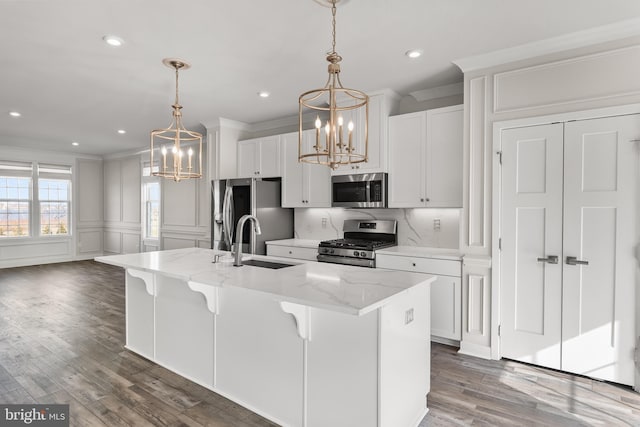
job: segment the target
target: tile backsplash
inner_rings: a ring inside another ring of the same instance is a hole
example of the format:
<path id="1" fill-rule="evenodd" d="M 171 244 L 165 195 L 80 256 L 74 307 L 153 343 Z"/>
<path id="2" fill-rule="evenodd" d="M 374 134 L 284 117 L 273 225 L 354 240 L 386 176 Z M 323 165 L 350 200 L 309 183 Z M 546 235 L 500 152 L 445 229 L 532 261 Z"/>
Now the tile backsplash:
<path id="1" fill-rule="evenodd" d="M 343 235 L 342 227 L 345 219 L 395 219 L 398 223 L 398 245 L 421 246 L 455 249 L 459 249 L 459 239 L 460 209 L 353 209 L 331 208 L 306 208 L 302 209 L 295 209 L 295 238 L 325 240 L 339 238 Z M 436 230 L 435 223 L 439 223 L 439 230 Z"/>

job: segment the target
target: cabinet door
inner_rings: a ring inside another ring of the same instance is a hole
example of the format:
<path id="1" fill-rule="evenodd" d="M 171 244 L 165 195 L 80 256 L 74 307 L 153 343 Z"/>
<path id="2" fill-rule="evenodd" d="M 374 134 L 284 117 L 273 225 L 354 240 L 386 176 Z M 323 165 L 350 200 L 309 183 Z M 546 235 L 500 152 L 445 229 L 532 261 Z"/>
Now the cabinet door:
<path id="1" fill-rule="evenodd" d="M 374 172 L 386 172 L 386 150 L 387 146 L 386 127 L 383 122 L 387 117 L 384 107 L 385 100 L 383 94 L 369 97 L 368 132 L 368 161 L 351 165 L 345 165 L 332 172 L 332 175 L 341 175 Z M 357 148 L 357 153 L 364 153 L 364 142 L 365 122 L 368 122 L 364 108 L 356 111 L 343 112 L 345 130 L 350 119 L 354 124 L 354 136 L 353 143 Z"/>
<path id="2" fill-rule="evenodd" d="M 257 140 L 248 140 L 244 141 L 239 141 L 237 148 L 237 176 L 240 178 L 246 178 L 255 177 L 258 170 L 257 160 L 258 158 L 258 144 Z"/>
<path id="3" fill-rule="evenodd" d="M 426 126 L 427 131 L 426 160 L 426 191 L 423 195 L 427 201 L 426 207 L 446 207 L 451 208 L 462 207 L 463 151 L 463 106 L 458 106 L 441 108 L 427 111 Z"/>
<path id="4" fill-rule="evenodd" d="M 302 193 L 303 207 L 331 207 L 331 169 L 323 165 L 311 164 L 303 163 L 302 186 L 303 191 Z M 315 131 L 305 131 L 304 140 L 307 152 L 315 143 Z"/>
<path id="5" fill-rule="evenodd" d="M 283 135 L 281 140 L 282 148 L 282 207 L 291 208 L 304 207 L 303 198 L 303 182 L 304 164 L 298 162 L 298 132 Z"/>
<path id="6" fill-rule="evenodd" d="M 431 285 L 431 336 L 440 337 L 459 341 L 461 338 L 461 277 L 439 276 Z"/>
<path id="7" fill-rule="evenodd" d="M 424 192 L 424 168 L 426 133 L 426 114 L 422 112 L 389 117 L 390 162 L 389 173 L 389 207 L 397 208 L 418 207 L 425 207 Z"/>
<path id="8" fill-rule="evenodd" d="M 276 136 L 261 138 L 259 141 L 259 146 L 257 175 L 263 177 L 281 177 L 280 158 L 280 136 L 276 135 Z"/>

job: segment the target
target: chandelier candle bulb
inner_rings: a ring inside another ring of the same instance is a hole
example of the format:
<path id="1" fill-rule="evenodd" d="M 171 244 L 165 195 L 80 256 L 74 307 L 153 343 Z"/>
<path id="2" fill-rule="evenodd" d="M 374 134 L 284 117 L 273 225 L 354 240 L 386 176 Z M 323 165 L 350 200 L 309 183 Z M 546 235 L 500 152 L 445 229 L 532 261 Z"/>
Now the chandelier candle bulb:
<path id="1" fill-rule="evenodd" d="M 316 132 L 316 142 L 315 147 L 316 151 L 319 151 L 320 149 L 320 137 L 321 121 L 318 115 L 317 118 L 315 122 Z"/>
<path id="2" fill-rule="evenodd" d="M 167 150 L 165 146 L 163 146 L 161 150 L 161 151 L 163 158 L 163 170 L 167 170 L 166 159 Z"/>
<path id="3" fill-rule="evenodd" d="M 342 150 L 344 145 L 343 142 L 343 118 L 344 117 L 340 116 L 338 118 L 338 130 L 339 140 L 338 147 L 339 145 L 341 152 Z"/>
<path id="4" fill-rule="evenodd" d="M 350 154 L 353 151 L 352 140 L 353 131 L 354 125 L 352 121 L 351 120 L 348 124 L 348 150 Z"/>
<path id="5" fill-rule="evenodd" d="M 190 172 L 192 169 L 192 160 L 193 152 L 192 148 L 189 148 L 188 153 L 188 168 Z"/>
<path id="6" fill-rule="evenodd" d="M 330 124 L 328 120 L 325 127 L 326 141 L 326 150 L 329 151 L 330 137 Z"/>

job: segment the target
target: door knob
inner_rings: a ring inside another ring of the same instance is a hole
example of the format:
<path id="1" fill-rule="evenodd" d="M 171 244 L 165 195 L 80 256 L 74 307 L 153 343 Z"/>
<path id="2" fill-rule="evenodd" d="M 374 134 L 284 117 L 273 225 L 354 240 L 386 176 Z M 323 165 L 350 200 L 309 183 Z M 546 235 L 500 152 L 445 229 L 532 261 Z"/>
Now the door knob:
<path id="1" fill-rule="evenodd" d="M 551 255 L 544 258 L 537 258 L 538 263 L 539 262 L 543 262 L 551 264 L 558 264 L 558 256 L 552 255 Z"/>
<path id="2" fill-rule="evenodd" d="M 578 260 L 576 257 L 568 256 L 566 258 L 566 264 L 571 265 L 588 265 L 589 263 L 588 261 L 584 260 Z"/>

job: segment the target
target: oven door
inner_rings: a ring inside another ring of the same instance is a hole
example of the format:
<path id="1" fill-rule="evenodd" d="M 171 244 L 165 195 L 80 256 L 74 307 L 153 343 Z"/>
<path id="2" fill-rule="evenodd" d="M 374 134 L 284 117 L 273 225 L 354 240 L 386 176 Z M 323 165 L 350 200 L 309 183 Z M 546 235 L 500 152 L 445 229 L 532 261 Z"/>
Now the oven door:
<path id="1" fill-rule="evenodd" d="M 332 207 L 369 208 L 383 208 L 387 207 L 387 174 L 383 173 L 332 176 Z"/>
<path id="2" fill-rule="evenodd" d="M 375 259 L 360 258 L 350 257 L 331 255 L 321 254 L 317 254 L 317 261 L 320 262 L 332 263 L 339 264 L 355 266 L 359 266 L 373 268 L 375 267 Z"/>

